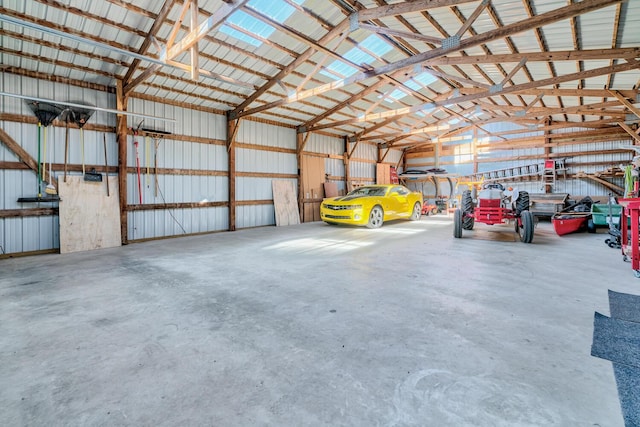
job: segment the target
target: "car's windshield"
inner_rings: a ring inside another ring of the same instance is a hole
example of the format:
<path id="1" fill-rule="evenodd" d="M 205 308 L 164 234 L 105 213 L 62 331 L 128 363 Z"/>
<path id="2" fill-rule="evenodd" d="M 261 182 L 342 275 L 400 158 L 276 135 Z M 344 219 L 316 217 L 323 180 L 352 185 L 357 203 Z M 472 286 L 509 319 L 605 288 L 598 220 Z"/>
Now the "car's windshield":
<path id="1" fill-rule="evenodd" d="M 387 187 L 368 187 L 366 186 L 355 189 L 348 193 L 349 196 L 359 195 L 362 196 L 384 196 L 387 190 Z"/>

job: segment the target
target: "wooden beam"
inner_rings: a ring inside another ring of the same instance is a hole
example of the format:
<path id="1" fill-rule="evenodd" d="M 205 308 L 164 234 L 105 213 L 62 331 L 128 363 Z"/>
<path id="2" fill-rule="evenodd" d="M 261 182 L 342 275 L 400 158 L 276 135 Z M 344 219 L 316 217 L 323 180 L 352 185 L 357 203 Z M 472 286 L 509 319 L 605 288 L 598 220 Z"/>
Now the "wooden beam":
<path id="1" fill-rule="evenodd" d="M 300 65 L 308 60 L 317 50 L 313 48 L 309 48 L 267 82 L 251 95 L 230 113 L 230 118 L 236 118 L 239 113 L 252 103 L 280 80 L 289 74 Z M 331 41 L 349 29 L 349 20 L 345 19 L 321 38 L 317 43 L 319 45 L 326 45 Z"/>
<path id="2" fill-rule="evenodd" d="M 224 201 L 219 201 L 215 202 L 189 202 L 171 203 L 149 204 L 135 204 L 127 206 L 127 211 L 131 212 L 138 211 L 160 210 L 173 209 L 194 209 L 203 208 L 220 207 L 224 207 L 228 205 L 228 203 Z"/>
<path id="3" fill-rule="evenodd" d="M 296 135 L 296 145 L 297 149 L 296 156 L 298 168 L 297 185 L 297 197 L 299 213 L 301 218 L 301 222 L 305 222 L 304 213 L 303 180 L 303 177 L 305 172 L 304 168 L 303 153 L 304 145 L 306 144 L 305 135 L 308 140 L 310 133 L 305 134 L 297 132 Z"/>
<path id="4" fill-rule="evenodd" d="M 185 18 L 190 9 L 191 4 L 191 0 L 184 0 L 183 4 L 177 19 L 174 23 L 171 31 L 166 41 L 165 46 L 167 50 L 173 47 L 176 38 L 178 34 L 182 27 Z M 193 28 L 188 29 L 193 32 L 194 28 Z"/>
<path id="5" fill-rule="evenodd" d="M 449 47 L 441 47 L 388 64 L 369 71 L 360 72 L 350 77 L 329 83 L 291 95 L 285 99 L 268 105 L 277 106 L 298 101 L 372 78 L 383 74 L 387 74 L 406 69 L 420 63 L 455 52 L 473 47 L 501 38 L 533 29 L 581 14 L 624 1 L 625 0 L 585 0 L 579 3 L 570 5 L 507 25 L 460 41 Z M 351 104 L 357 99 L 355 94 L 347 103 Z M 304 125 L 307 126 L 316 122 L 314 118 Z"/>
<path id="6" fill-rule="evenodd" d="M 639 118 L 640 118 L 640 109 L 636 107 L 630 102 L 618 91 L 610 90 L 609 93 L 614 96 L 624 105 L 635 115 Z"/>
<path id="7" fill-rule="evenodd" d="M 578 178 L 589 179 L 599 183 L 604 186 L 614 191 L 619 195 L 624 195 L 624 189 L 617 185 L 603 179 L 592 174 L 588 174 L 583 172 L 579 172 L 574 175 Z"/>
<path id="8" fill-rule="evenodd" d="M 420 41 L 427 43 L 436 44 L 442 44 L 442 38 L 424 35 L 423 34 L 407 32 L 374 25 L 361 23 L 359 25 L 360 29 L 370 31 L 379 34 L 390 36 L 400 37 L 405 38 L 412 39 Z"/>
<path id="9" fill-rule="evenodd" d="M 350 31 L 351 23 L 351 17 L 348 17 L 331 30 L 324 36 L 316 42 L 317 47 L 311 47 L 303 53 L 239 105 L 233 111 L 230 115 L 231 118 L 235 118 L 279 80 L 281 80 L 301 64 L 306 61 L 319 49 L 317 46 L 326 46 L 331 41 L 345 32 Z M 385 16 L 393 15 L 412 12 L 457 4 L 470 2 L 475 0 L 417 0 L 411 2 L 382 6 L 357 12 L 357 18 L 361 21 L 366 21 Z M 267 107 L 257 111 L 252 110 L 251 114 L 288 103 L 295 102 L 294 95 L 276 103 L 268 104 Z"/>
<path id="10" fill-rule="evenodd" d="M 474 11 L 470 17 L 466 20 L 462 26 L 455 35 L 454 37 L 461 38 L 464 34 L 471 26 L 489 4 L 491 2 L 488 0 L 482 0 L 481 2 Z"/>
<path id="11" fill-rule="evenodd" d="M 189 33 L 179 42 L 175 44 L 169 49 L 165 48 L 160 54 L 160 58 L 168 63 L 182 53 L 197 45 L 200 40 L 207 36 L 207 34 L 223 22 L 229 15 L 249 1 L 250 0 L 227 0 L 222 5 L 213 15 L 211 15 L 194 30 Z M 161 68 L 162 66 L 158 64 L 152 64 L 134 80 L 125 84 L 124 89 L 125 93 L 131 92 L 135 87 L 147 79 Z M 193 74 L 193 63 L 190 70 Z"/>
<path id="12" fill-rule="evenodd" d="M 578 50 L 580 51 L 554 51 L 502 54 L 459 56 L 447 56 L 431 59 L 424 62 L 424 66 L 459 65 L 517 63 L 526 58 L 527 62 L 579 61 L 617 59 L 630 57 L 631 58 L 640 56 L 640 48 L 632 48 L 604 49 Z"/>
<path id="13" fill-rule="evenodd" d="M 229 210 L 229 231 L 235 231 L 236 227 L 236 209 L 237 205 L 236 196 L 236 151 L 235 142 L 240 123 L 239 119 L 234 120 L 227 117 L 227 140 L 228 160 Z"/>
<path id="14" fill-rule="evenodd" d="M 0 140 L 7 148 L 11 152 L 23 163 L 36 174 L 38 173 L 39 166 L 36 160 L 32 158 L 30 154 L 24 149 L 8 134 L 0 127 Z M 53 185 L 57 190 L 57 182 L 50 176 L 48 171 L 43 170 L 43 180 Z"/>
<path id="15" fill-rule="evenodd" d="M 124 246 L 128 244 L 128 225 L 127 202 L 127 138 L 127 117 L 119 114 L 116 118 L 116 138 L 118 146 L 118 170 L 119 198 L 120 212 L 121 234 L 121 242 Z M 127 111 L 128 98 L 123 89 L 123 80 L 116 80 L 116 103 L 118 111 Z"/>
<path id="16" fill-rule="evenodd" d="M 564 82 L 582 79 L 640 68 L 640 64 L 635 62 L 603 67 L 551 78 L 510 86 L 497 92 L 487 91 L 470 94 L 413 106 L 366 115 L 344 122 L 335 122 L 322 128 L 332 127 L 353 123 L 370 121 L 385 117 L 398 117 L 407 115 L 428 108 L 476 100 L 503 94 L 513 93 L 542 86 L 557 84 Z M 501 117 L 496 120 L 509 121 L 513 119 L 521 119 L 521 117 Z M 314 130 L 321 128 L 319 126 L 311 128 Z"/>
<path id="17" fill-rule="evenodd" d="M 181 40 L 169 49 L 165 50 L 159 57 L 169 59 L 173 59 L 182 53 L 186 51 L 196 44 L 238 9 L 244 6 L 250 0 L 225 0 L 218 10 L 195 28 Z"/>
<path id="18" fill-rule="evenodd" d="M 31 209 L 10 209 L 0 210 L 0 218 L 9 218 L 24 217 L 47 216 L 58 215 L 58 208 L 33 208 Z"/>
<path id="19" fill-rule="evenodd" d="M 528 59 L 524 58 L 523 58 L 504 78 L 500 84 L 500 86 L 503 86 L 510 81 L 517 72 L 524 67 Z"/>
<path id="20" fill-rule="evenodd" d="M 138 53 L 142 55 L 146 54 L 153 40 L 162 26 L 176 1 L 174 0 L 166 0 L 160 11 L 154 20 L 153 24 L 141 46 L 138 50 Z M 141 61 L 138 59 L 134 59 L 132 63 L 129 67 L 123 79 L 124 84 L 129 82 L 137 69 Z"/>
<path id="21" fill-rule="evenodd" d="M 635 141 L 635 145 L 640 145 L 640 136 L 630 127 L 626 124 L 622 122 L 619 122 L 618 125 L 628 133 Z"/>
<path id="22" fill-rule="evenodd" d="M 359 22 L 368 21 L 388 16 L 394 16 L 409 13 L 419 12 L 430 9 L 449 6 L 453 6 L 458 4 L 474 2 L 478 0 L 414 0 L 381 6 L 374 8 L 362 10 L 357 12 L 357 18 Z"/>
<path id="23" fill-rule="evenodd" d="M 198 80 L 199 76 L 199 53 L 198 44 L 197 42 L 190 47 L 191 73 L 191 78 L 196 81 Z M 191 32 L 197 31 L 198 27 L 198 0 L 191 0 L 191 11 L 190 28 Z"/>
<path id="24" fill-rule="evenodd" d="M 477 87 L 487 89 L 491 88 L 491 85 L 462 77 L 451 74 L 445 73 L 441 71 L 431 68 L 427 68 L 427 72 L 435 76 L 450 80 L 456 81 L 460 83 L 465 83 Z"/>

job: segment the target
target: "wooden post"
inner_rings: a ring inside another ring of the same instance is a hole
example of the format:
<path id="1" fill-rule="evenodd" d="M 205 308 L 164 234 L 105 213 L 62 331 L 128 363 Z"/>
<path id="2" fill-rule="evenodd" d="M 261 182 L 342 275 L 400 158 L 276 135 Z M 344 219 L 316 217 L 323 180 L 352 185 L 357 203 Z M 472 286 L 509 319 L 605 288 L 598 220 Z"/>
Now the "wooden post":
<path id="1" fill-rule="evenodd" d="M 240 122 L 239 119 L 231 120 L 227 114 L 227 135 L 228 165 L 229 200 L 229 231 L 235 231 L 236 227 L 236 208 L 237 204 L 236 197 L 236 152 L 235 141 Z"/>
<path id="2" fill-rule="evenodd" d="M 473 173 L 476 174 L 478 173 L 478 164 L 477 147 L 476 149 L 478 135 L 478 131 L 477 127 L 474 127 L 473 138 L 472 146 L 473 158 Z"/>
<path id="3" fill-rule="evenodd" d="M 303 135 L 299 130 L 296 134 L 296 149 L 298 168 L 298 205 L 301 223 L 305 221 L 304 214 L 304 205 L 303 198 L 304 200 L 303 187 L 303 179 L 304 169 L 303 164 L 302 153 L 304 146 L 304 140 Z"/>
<path id="4" fill-rule="evenodd" d="M 349 192 L 351 189 L 349 184 L 350 180 L 350 168 L 349 143 L 349 139 L 345 135 L 344 140 L 344 155 L 343 159 L 345 170 L 345 186 L 346 192 Z"/>
<path id="5" fill-rule="evenodd" d="M 122 245 L 128 245 L 128 222 L 127 199 L 127 117 L 124 115 L 117 115 L 116 122 L 116 138 L 118 146 L 118 171 L 119 193 L 121 233 L 121 241 Z M 117 79 L 116 94 L 116 101 L 117 109 L 123 111 L 127 110 L 128 99 L 123 90 L 123 82 Z"/>

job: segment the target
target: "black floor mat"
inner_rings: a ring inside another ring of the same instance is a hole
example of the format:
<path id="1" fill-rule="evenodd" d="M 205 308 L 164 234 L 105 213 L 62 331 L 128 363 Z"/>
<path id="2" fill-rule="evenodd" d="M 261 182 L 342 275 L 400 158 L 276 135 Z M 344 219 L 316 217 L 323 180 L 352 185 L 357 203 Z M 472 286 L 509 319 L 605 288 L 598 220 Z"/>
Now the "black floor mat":
<path id="1" fill-rule="evenodd" d="M 624 420 L 626 426 L 640 426 L 640 296 L 609 291 L 609 298 L 611 318 L 596 312 L 594 318 L 594 331 L 591 355 L 612 361 Z"/>

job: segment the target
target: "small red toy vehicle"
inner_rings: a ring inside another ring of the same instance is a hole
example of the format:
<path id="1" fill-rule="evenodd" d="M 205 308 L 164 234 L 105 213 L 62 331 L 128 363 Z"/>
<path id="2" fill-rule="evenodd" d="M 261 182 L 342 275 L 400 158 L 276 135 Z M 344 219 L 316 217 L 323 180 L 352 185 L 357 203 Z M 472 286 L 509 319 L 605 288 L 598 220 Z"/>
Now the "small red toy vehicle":
<path id="1" fill-rule="evenodd" d="M 477 194 L 477 206 L 474 202 L 474 198 L 470 190 L 466 190 L 462 193 L 461 206 L 454 213 L 454 229 L 453 234 L 455 238 L 462 238 L 462 230 L 472 230 L 476 222 L 492 225 L 505 223 L 513 219 L 515 223 L 515 230 L 519 235 L 521 241 L 525 243 L 532 243 L 534 232 L 534 219 L 529 209 L 529 192 L 516 190 L 505 192 L 504 186 L 499 183 L 488 183 Z"/>

